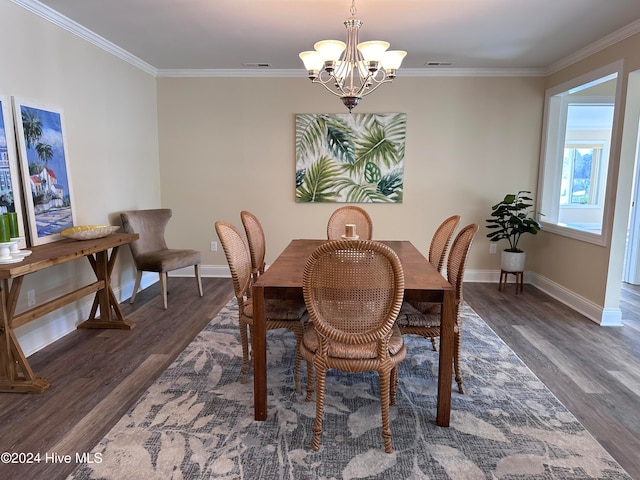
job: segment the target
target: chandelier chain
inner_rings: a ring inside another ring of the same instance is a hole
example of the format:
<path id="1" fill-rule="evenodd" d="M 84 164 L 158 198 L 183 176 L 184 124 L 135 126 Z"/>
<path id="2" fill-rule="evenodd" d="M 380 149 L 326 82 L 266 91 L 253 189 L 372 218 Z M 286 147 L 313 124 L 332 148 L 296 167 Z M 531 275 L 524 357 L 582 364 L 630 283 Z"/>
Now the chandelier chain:
<path id="1" fill-rule="evenodd" d="M 355 0 L 352 0 L 351 6 L 350 8 L 350 12 L 352 16 L 356 16 L 357 10 L 355 6 Z"/>

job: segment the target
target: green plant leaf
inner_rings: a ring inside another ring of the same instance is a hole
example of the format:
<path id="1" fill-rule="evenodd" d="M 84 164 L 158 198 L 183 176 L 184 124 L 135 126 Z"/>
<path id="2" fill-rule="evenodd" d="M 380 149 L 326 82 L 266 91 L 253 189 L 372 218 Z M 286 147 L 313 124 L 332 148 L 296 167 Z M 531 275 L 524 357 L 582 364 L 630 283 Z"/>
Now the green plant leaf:
<path id="1" fill-rule="evenodd" d="M 336 202 L 335 178 L 339 173 L 338 165 L 329 157 L 323 156 L 311 165 L 306 171 L 302 184 L 296 188 L 296 200 L 299 202 Z"/>
<path id="2" fill-rule="evenodd" d="M 541 213 L 533 211 L 533 199 L 528 196 L 529 191 L 520 191 L 516 194 L 507 194 L 502 201 L 492 206 L 491 218 L 486 219 L 486 228 L 492 230 L 486 235 L 490 240 L 496 242 L 504 239 L 508 241 L 509 245 L 508 251 L 520 251 L 518 244 L 521 237 L 524 233 L 535 234 L 543 227 L 534 217 Z"/>
<path id="3" fill-rule="evenodd" d="M 347 177 L 341 177 L 336 182 L 336 187 L 339 192 L 346 191 L 346 201 L 353 203 L 364 203 L 368 202 L 383 203 L 391 202 L 391 199 L 378 192 L 376 184 L 370 184 L 368 183 L 360 184 Z"/>
<path id="4" fill-rule="evenodd" d="M 398 194 L 397 193 L 403 189 L 403 174 L 401 170 L 395 170 L 383 176 L 379 182 L 378 181 L 377 189 L 380 193 L 390 198 L 396 198 L 393 196 Z"/>
<path id="5" fill-rule="evenodd" d="M 365 180 L 369 183 L 377 183 L 381 180 L 381 175 L 380 168 L 375 164 L 370 162 L 365 165 Z"/>
<path id="6" fill-rule="evenodd" d="M 350 132 L 328 124 L 326 137 L 327 145 L 334 157 L 343 162 L 351 164 L 355 164 L 355 149 L 353 141 L 351 140 L 352 136 Z"/>

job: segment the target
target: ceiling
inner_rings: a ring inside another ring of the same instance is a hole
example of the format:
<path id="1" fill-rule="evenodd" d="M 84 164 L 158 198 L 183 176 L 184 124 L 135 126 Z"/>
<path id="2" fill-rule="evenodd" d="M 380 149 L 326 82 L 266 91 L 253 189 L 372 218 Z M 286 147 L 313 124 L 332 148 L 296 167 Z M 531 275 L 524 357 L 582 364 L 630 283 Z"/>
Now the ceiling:
<path id="1" fill-rule="evenodd" d="M 190 70 L 295 70 L 305 74 L 298 52 L 312 49 L 315 42 L 324 39 L 347 39 L 343 22 L 350 14 L 351 0 L 40 0 L 11 0 L 17 3 L 109 49 L 115 46 L 157 71 Z M 616 41 L 640 30 L 640 0 L 356 0 L 357 15 L 364 23 L 360 30 L 360 40 L 387 40 L 392 48 L 408 51 L 402 69 L 545 69 L 604 39 L 615 32 Z M 428 67 L 429 62 L 451 63 L 447 66 Z"/>

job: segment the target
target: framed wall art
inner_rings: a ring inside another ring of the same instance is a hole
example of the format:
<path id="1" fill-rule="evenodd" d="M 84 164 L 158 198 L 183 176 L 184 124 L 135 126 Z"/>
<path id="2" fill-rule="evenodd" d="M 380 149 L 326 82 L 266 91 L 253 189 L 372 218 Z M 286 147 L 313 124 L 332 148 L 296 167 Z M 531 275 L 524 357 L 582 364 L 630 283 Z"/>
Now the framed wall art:
<path id="1" fill-rule="evenodd" d="M 24 213 L 23 209 L 20 176 L 15 142 L 14 125 L 11 113 L 11 104 L 8 97 L 0 95 L 0 214 L 5 214 L 11 212 L 16 212 L 17 224 L 17 231 L 19 240 L 19 247 L 23 249 L 26 245 L 24 222 Z"/>
<path id="2" fill-rule="evenodd" d="M 61 239 L 59 232 L 74 225 L 74 217 L 73 198 L 68 160 L 68 150 L 65 136 L 63 112 L 59 109 L 34 104 L 14 97 L 13 102 L 18 146 L 24 193 L 24 199 L 30 245 L 40 245 Z"/>
<path id="3" fill-rule="evenodd" d="M 406 130 L 406 113 L 389 113 L 385 114 L 296 114 L 296 202 L 402 203 L 403 198 L 403 185 Z"/>

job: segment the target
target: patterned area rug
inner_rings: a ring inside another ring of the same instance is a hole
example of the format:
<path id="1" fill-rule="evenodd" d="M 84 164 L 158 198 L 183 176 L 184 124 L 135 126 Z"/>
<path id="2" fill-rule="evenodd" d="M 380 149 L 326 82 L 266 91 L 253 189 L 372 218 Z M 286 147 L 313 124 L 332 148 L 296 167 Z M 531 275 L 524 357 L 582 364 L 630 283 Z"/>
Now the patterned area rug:
<path id="1" fill-rule="evenodd" d="M 292 384 L 294 342 L 292 333 L 284 330 L 268 331 L 268 421 L 253 421 L 252 382 L 240 384 L 241 351 L 237 323 L 237 308 L 232 302 L 216 316 L 160 378 L 92 451 L 102 453 L 103 463 L 79 466 L 68 478 L 73 479 L 263 479 L 357 479 L 361 478 L 474 480 L 481 479 L 631 479 L 613 459 L 472 309 L 464 305 L 463 368 L 466 393 L 459 395 L 454 381 L 450 428 L 441 428 L 435 424 L 437 353 L 431 350 L 431 343 L 417 337 L 407 338 L 407 359 L 401 363 L 397 405 L 391 408 L 394 453 L 385 455 L 381 433 L 378 377 L 376 373 L 348 374 L 332 371 L 328 375 L 324 431 L 321 449 L 314 453 L 310 448 L 316 403 L 304 403 L 304 394 L 296 395 Z"/>

